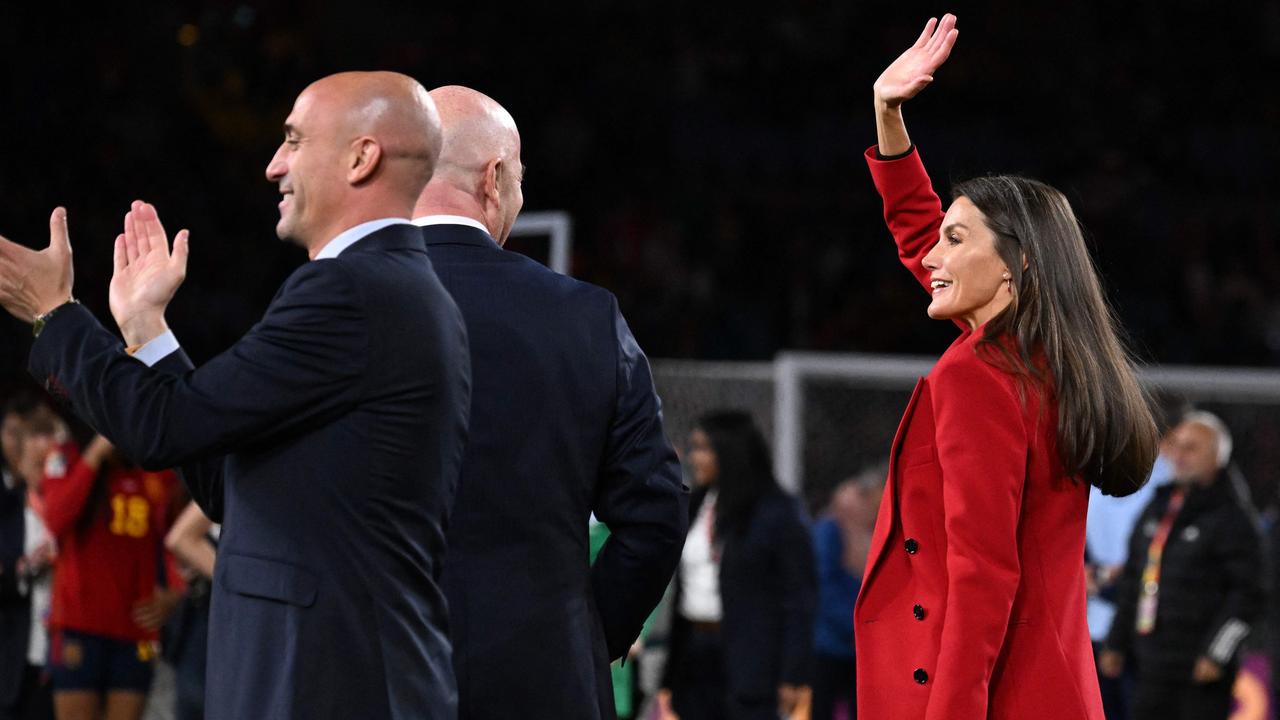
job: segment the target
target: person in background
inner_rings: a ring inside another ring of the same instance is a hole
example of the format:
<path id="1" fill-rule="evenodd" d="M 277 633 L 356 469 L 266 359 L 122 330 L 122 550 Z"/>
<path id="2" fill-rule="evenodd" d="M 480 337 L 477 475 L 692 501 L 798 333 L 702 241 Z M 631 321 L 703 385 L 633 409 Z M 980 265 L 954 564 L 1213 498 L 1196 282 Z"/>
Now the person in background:
<path id="1" fill-rule="evenodd" d="M 818 607 L 815 625 L 812 717 L 816 720 L 831 720 L 841 702 L 851 717 L 856 717 L 856 674 L 853 615 L 888 470 L 885 462 L 839 484 L 832 494 L 829 512 L 815 523 L 813 532 L 818 582 Z"/>
<path id="2" fill-rule="evenodd" d="M 1229 469 L 1232 435 L 1219 418 L 1202 410 L 1188 413 L 1171 433 L 1165 447 L 1173 468 L 1173 483 L 1159 489 L 1133 531 L 1116 602 L 1116 615 L 1098 664 L 1101 674 L 1118 678 L 1131 657 L 1137 667 L 1132 712 L 1133 720 L 1225 720 L 1230 714 L 1241 645 L 1259 621 L 1265 604 L 1263 537 L 1243 484 Z"/>
<path id="3" fill-rule="evenodd" d="M 166 536 L 165 545 L 185 570 L 188 590 L 168 626 L 164 654 L 175 669 L 176 689 L 176 708 L 178 720 L 203 720 L 210 596 L 216 555 L 216 538 L 220 527 L 210 520 L 193 500 L 188 503 Z"/>
<path id="4" fill-rule="evenodd" d="M 6 401 L 0 416 L 0 585 L 0 720 L 50 720 L 53 716 L 51 687 L 45 672 L 48 642 L 44 622 L 50 604 L 50 576 L 56 548 L 31 500 L 40 480 L 42 457 L 36 450 L 51 440 L 66 435 L 66 428 L 43 396 L 33 390 L 22 389 Z"/>
<path id="5" fill-rule="evenodd" d="M 732 720 L 767 720 L 807 713 L 810 702 L 809 684 L 816 588 L 813 550 L 807 518 L 798 501 L 779 488 L 764 438 L 747 412 L 721 411 L 702 416 L 690 436 L 686 457 L 696 487 L 691 510 L 692 520 L 675 582 L 673 627 L 659 707 L 664 720 L 699 720 L 721 718 Z"/>
<path id="6" fill-rule="evenodd" d="M 1088 584 L 1087 619 L 1096 657 L 1100 656 L 1115 614 L 1115 597 L 1128 553 L 1130 536 L 1137 522 L 1155 495 L 1156 489 L 1172 481 L 1172 464 L 1163 449 L 1156 460 L 1147 483 L 1134 494 L 1123 497 L 1107 497 L 1096 487 L 1091 488 L 1086 526 L 1086 577 Z M 1133 668 L 1127 668 L 1119 677 L 1109 677 L 1099 672 L 1099 682 L 1105 716 L 1111 720 L 1128 718 L 1133 684 Z"/>
<path id="7" fill-rule="evenodd" d="M 184 585 L 160 542 L 169 525 L 168 510 L 177 479 L 173 471 L 147 472 L 122 459 L 108 441 L 97 435 L 81 453 L 73 441 L 46 449 L 40 492 L 46 525 L 58 543 L 59 555 L 54 574 L 53 603 L 49 624 L 51 644 L 49 665 L 53 684 L 57 720 L 137 720 L 142 714 L 151 683 L 159 631 L 180 600 Z"/>

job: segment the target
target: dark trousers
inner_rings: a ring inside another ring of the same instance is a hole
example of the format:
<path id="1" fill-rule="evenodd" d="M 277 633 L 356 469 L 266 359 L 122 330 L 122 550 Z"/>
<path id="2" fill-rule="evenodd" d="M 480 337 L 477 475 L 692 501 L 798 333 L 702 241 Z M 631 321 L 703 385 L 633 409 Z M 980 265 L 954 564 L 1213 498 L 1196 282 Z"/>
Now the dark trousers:
<path id="1" fill-rule="evenodd" d="M 1229 671 L 1217 682 L 1206 684 L 1195 684 L 1188 678 L 1184 683 L 1138 677 L 1132 704 L 1132 720 L 1227 720 L 1232 707 L 1232 690 L 1235 678 L 1235 671 Z"/>
<path id="2" fill-rule="evenodd" d="M 0 707 L 0 720 L 53 720 L 52 687 L 42 667 L 27 665 L 24 672 L 20 693 L 16 704 L 9 707 Z"/>
<path id="3" fill-rule="evenodd" d="M 814 657 L 814 671 L 812 687 L 812 720 L 832 720 L 838 702 L 844 701 L 849 709 L 849 718 L 856 718 L 856 661 L 851 658 L 839 658 L 816 653 Z"/>
<path id="4" fill-rule="evenodd" d="M 681 658 L 672 658 L 677 663 L 671 689 L 673 710 L 683 720 L 778 720 L 777 698 L 748 703 L 730 697 L 723 668 L 724 662 L 720 633 L 696 630 L 688 628 L 682 644 Z"/>

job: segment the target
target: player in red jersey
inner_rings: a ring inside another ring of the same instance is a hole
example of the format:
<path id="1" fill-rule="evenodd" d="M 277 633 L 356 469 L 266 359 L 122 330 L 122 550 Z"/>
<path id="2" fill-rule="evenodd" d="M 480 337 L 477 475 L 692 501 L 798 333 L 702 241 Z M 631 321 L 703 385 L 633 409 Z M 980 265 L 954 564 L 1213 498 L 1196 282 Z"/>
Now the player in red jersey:
<path id="1" fill-rule="evenodd" d="M 52 637 L 49 666 L 53 679 L 55 711 L 59 720 L 136 720 L 141 717 L 152 676 L 158 631 L 178 600 L 183 584 L 162 544 L 169 522 L 169 508 L 177 477 L 171 472 L 147 472 L 122 461 L 106 439 L 97 436 L 81 455 L 72 443 L 50 450 L 41 485 L 46 525 L 59 544 L 49 629 Z"/>

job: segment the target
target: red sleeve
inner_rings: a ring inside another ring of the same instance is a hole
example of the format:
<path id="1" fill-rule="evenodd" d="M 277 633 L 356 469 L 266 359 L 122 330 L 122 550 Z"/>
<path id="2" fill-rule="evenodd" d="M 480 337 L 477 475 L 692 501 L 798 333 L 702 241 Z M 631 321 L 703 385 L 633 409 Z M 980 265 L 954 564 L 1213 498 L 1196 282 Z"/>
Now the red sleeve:
<path id="1" fill-rule="evenodd" d="M 928 291 L 929 287 L 929 271 L 924 268 L 922 259 L 938 240 L 943 215 L 940 199 L 934 191 L 918 151 L 914 148 L 905 156 L 890 160 L 878 160 L 877 147 L 873 146 L 866 151 L 865 156 L 874 183 L 883 200 L 885 220 L 898 248 L 900 259 L 904 265 Z"/>
<path id="2" fill-rule="evenodd" d="M 939 367 L 933 379 L 937 453 L 943 480 L 944 523 L 946 536 L 947 597 L 934 685 L 929 698 L 926 720 L 981 720 L 987 717 L 988 683 L 1004 641 L 1021 574 L 1017 538 L 1029 446 L 1021 402 L 1010 377 L 975 357 Z"/>
<path id="3" fill-rule="evenodd" d="M 75 445 L 68 443 L 51 453 L 45 464 L 45 470 L 41 488 L 44 504 L 44 520 L 48 530 L 53 537 L 60 539 L 70 530 L 84 509 L 98 472 L 84 463 Z"/>

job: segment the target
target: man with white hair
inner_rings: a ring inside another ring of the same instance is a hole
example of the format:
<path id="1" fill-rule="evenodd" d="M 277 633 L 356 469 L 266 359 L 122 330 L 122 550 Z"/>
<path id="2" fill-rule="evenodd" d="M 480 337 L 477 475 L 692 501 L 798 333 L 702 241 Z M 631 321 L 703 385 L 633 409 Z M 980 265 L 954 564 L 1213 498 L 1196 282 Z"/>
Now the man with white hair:
<path id="1" fill-rule="evenodd" d="M 1239 666 L 1239 648 L 1261 615 L 1264 603 L 1262 537 L 1246 494 L 1228 471 L 1232 448 L 1231 433 L 1217 416 L 1197 410 L 1186 415 L 1169 435 L 1164 450 L 1173 467 L 1173 483 L 1159 489 L 1134 529 L 1117 602 L 1117 613 L 1098 665 L 1103 675 L 1118 676 L 1128 658 L 1137 663 L 1137 677 L 1132 718 L 1225 720 L 1230 713 L 1232 688 Z"/>

